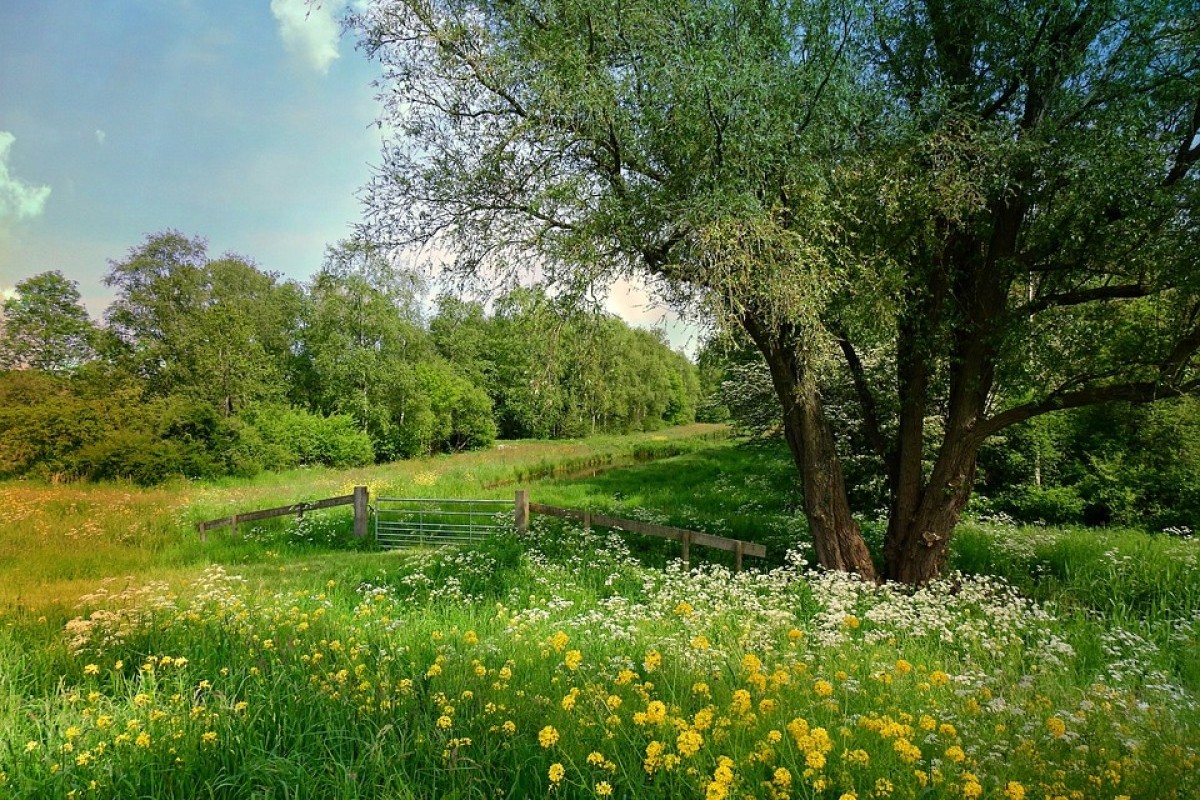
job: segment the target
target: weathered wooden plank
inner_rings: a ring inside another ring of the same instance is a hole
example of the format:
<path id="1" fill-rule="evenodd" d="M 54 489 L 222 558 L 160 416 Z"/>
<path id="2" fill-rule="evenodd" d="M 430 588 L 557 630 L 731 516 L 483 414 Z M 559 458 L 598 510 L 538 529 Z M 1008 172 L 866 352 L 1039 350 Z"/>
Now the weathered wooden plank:
<path id="1" fill-rule="evenodd" d="M 198 523 L 198 527 L 202 533 L 217 528 L 281 516 L 304 513 L 310 511 L 351 504 L 354 502 L 355 494 L 341 496 L 314 501 L 298 503 L 287 506 L 248 512 Z"/>
<path id="2" fill-rule="evenodd" d="M 748 556 L 766 558 L 766 549 L 764 545 L 742 541 L 674 527 L 636 521 L 545 505 L 531 502 L 529 508 L 531 512 L 589 523 L 595 526 L 618 528 L 634 533 L 679 541 L 683 541 L 685 536 L 690 539 L 690 543 L 736 553 L 741 545 L 741 553 Z"/>
<path id="3" fill-rule="evenodd" d="M 524 532 L 528 529 L 530 512 L 532 505 L 529 501 L 528 490 L 518 490 L 515 492 L 514 507 L 514 522 L 516 530 Z"/>
<path id="4" fill-rule="evenodd" d="M 362 539 L 367 536 L 369 523 L 369 501 L 368 488 L 364 486 L 355 486 L 352 497 L 354 519 L 353 524 L 353 531 L 355 539 Z"/>

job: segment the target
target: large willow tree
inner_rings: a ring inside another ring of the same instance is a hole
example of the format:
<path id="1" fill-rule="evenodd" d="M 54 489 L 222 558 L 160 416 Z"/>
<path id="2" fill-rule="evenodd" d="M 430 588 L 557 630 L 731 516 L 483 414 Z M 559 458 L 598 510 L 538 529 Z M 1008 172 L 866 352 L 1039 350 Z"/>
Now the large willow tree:
<path id="1" fill-rule="evenodd" d="M 890 519 L 884 555 L 886 578 L 919 583 L 937 574 L 971 488 L 980 444 L 1004 428 L 1052 411 L 1110 401 L 1146 402 L 1195 390 L 1200 336 L 1200 238 L 1197 216 L 1200 109 L 1200 23 L 1193 0 L 910 0 L 556 0 L 377 0 L 351 20 L 366 48 L 383 65 L 381 123 L 395 132 L 369 193 L 373 234 L 395 246 L 431 246 L 453 253 L 464 271 L 534 261 L 553 278 L 588 281 L 632 270 L 655 277 L 682 302 L 701 302 L 749 335 L 770 366 L 820 563 L 874 577 L 875 568 L 851 512 L 836 445 L 838 426 L 862 426 L 890 486 Z M 859 407 L 852 419 L 830 414 L 823 399 L 835 367 L 852 377 Z"/>

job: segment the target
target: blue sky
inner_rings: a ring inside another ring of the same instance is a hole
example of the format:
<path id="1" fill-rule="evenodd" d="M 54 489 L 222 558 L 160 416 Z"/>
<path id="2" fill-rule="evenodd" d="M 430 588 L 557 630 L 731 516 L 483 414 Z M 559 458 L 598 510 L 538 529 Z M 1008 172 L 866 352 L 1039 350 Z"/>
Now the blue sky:
<path id="1" fill-rule="evenodd" d="M 170 228 L 208 237 L 213 255 L 230 250 L 249 257 L 264 268 L 302 279 L 318 269 L 325 245 L 347 236 L 360 208 L 355 197 L 380 149 L 371 81 L 377 70 L 339 34 L 328 7 L 306 18 L 303 1 L 153 0 L 85 3 L 43 0 L 0 4 L 0 158 L 0 291 L 35 273 L 57 268 L 78 282 L 90 312 L 98 317 L 111 296 L 101 282 L 109 259 L 120 258 L 148 233 Z"/>
<path id="2" fill-rule="evenodd" d="M 20 0 L 0 3 L 0 297 L 28 276 L 56 268 L 77 282 L 89 312 L 98 319 L 113 296 L 102 283 L 110 259 L 120 259 L 148 234 L 170 228 L 208 238 L 211 256 L 234 251 L 264 268 L 302 281 L 319 269 L 325 247 L 349 235 L 361 212 L 357 195 L 378 159 L 381 144 L 372 82 L 379 70 L 340 35 L 337 1 L 310 10 L 303 0 Z M 619 285 L 610 295 L 609 308 L 637 325 L 666 325 L 675 346 L 694 345 L 694 328 L 682 326 L 638 289 Z"/>

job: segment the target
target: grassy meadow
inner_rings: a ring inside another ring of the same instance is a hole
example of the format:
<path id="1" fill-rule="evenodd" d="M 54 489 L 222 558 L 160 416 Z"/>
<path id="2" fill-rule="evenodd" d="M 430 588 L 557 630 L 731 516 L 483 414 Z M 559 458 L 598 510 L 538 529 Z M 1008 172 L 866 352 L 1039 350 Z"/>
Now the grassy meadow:
<path id="1" fill-rule="evenodd" d="M 1200 797 L 1200 547 L 1194 540 L 1140 534 L 966 523 L 957 536 L 953 576 L 915 592 L 812 570 L 784 453 L 735 445 L 710 428 L 566 444 L 515 443 L 498 450 L 345 472 L 314 470 L 221 484 L 181 484 L 153 491 L 111 486 L 0 486 L 0 798 L 525 798 L 980 798 L 1071 800 Z M 239 510 L 337 494 L 364 483 L 376 494 L 507 497 L 517 480 L 536 501 L 685 526 L 768 543 L 770 562 L 735 575 L 720 554 L 693 547 L 693 571 L 681 571 L 674 544 L 536 519 L 530 533 L 507 532 L 475 548 L 379 553 L 346 548 L 348 516 L 334 511 L 196 540 L 193 522 Z"/>

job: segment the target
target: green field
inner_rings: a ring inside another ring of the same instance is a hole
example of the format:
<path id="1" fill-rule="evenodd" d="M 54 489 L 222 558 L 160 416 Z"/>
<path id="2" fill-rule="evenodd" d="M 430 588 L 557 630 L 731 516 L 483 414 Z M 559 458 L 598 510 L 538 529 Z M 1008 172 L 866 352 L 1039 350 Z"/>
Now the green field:
<path id="1" fill-rule="evenodd" d="M 969 524 L 958 532 L 954 576 L 915 593 L 810 571 L 786 455 L 725 440 L 718 429 L 695 426 L 656 434 L 565 443 L 513 443 L 491 451 L 342 472 L 312 470 L 219 484 L 179 484 L 149 491 L 121 486 L 0 484 L 0 797 L 444 798 L 524 797 L 869 798 L 1189 798 L 1199 795 L 1200 585 L 1197 542 L 1130 531 L 1090 531 Z M 364 483 L 376 494 L 509 497 L 519 482 L 536 502 L 607 512 L 765 542 L 772 556 L 762 569 L 733 574 L 720 553 L 693 548 L 693 573 L 680 571 L 675 544 L 536 520 L 530 534 L 507 532 L 476 548 L 380 554 L 348 546 L 348 516 L 338 510 L 214 535 L 201 546 L 193 522 L 241 510 L 333 495 Z"/>

